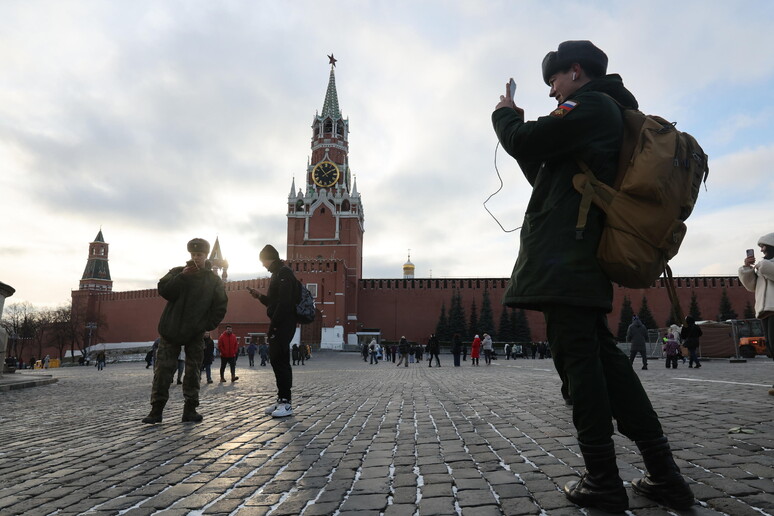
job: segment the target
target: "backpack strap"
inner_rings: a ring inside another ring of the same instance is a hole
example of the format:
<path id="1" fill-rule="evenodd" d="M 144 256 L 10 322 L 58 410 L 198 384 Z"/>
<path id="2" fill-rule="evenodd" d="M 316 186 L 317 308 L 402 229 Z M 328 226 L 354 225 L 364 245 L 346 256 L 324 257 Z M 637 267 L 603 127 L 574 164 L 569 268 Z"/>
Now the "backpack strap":
<path id="1" fill-rule="evenodd" d="M 582 240 L 588 216 L 589 211 L 594 195 L 594 182 L 597 180 L 590 168 L 580 159 L 576 159 L 576 162 L 587 177 L 587 179 L 582 194 L 576 225 L 576 240 Z"/>

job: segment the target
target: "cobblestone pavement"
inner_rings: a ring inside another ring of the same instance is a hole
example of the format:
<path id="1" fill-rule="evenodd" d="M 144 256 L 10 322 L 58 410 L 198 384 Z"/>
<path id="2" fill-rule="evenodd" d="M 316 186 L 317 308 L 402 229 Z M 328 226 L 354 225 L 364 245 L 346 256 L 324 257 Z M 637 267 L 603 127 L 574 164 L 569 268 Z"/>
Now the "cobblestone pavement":
<path id="1" fill-rule="evenodd" d="M 449 354 L 444 356 L 443 367 L 368 365 L 356 354 L 324 352 L 294 370 L 294 416 L 280 420 L 262 414 L 276 396 L 271 368 L 248 368 L 240 357 L 237 383 L 203 385 L 200 411 L 205 417 L 203 424 L 181 423 L 182 401 L 180 386 L 174 385 L 163 424 L 151 426 L 139 422 L 149 409 L 151 371 L 138 363 L 109 365 L 102 373 L 90 366 L 48 370 L 58 383 L 0 393 L 0 514 L 186 515 L 215 514 L 265 515 L 527 515 L 594 515 L 600 512 L 578 508 L 566 500 L 560 489 L 582 469 L 569 408 L 562 403 L 557 376 L 550 360 L 498 360 L 490 366 L 452 368 Z M 646 372 L 634 364 L 663 422 L 677 459 L 700 502 L 684 514 L 774 515 L 774 397 L 766 395 L 774 376 L 774 361 L 759 359 L 741 364 L 707 360 L 701 369 L 665 370 L 663 361 L 653 361 Z M 616 435 L 619 466 L 629 492 L 631 515 L 675 514 L 633 493 L 628 482 L 641 475 L 642 463 L 632 442 Z"/>

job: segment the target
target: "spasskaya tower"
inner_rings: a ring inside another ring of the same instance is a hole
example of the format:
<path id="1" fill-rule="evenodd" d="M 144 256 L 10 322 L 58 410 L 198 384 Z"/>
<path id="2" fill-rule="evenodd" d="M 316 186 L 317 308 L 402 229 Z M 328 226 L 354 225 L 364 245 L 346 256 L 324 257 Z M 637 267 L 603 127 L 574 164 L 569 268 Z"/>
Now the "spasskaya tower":
<path id="1" fill-rule="evenodd" d="M 362 255 L 364 224 L 364 217 L 360 194 L 349 165 L 348 152 L 349 120 L 342 117 L 337 96 L 335 77 L 336 58 L 329 54 L 330 74 L 322 111 L 314 116 L 312 123 L 311 154 L 305 174 L 305 184 L 297 192 L 294 178 L 288 200 L 287 260 L 341 260 L 347 271 L 348 280 L 358 281 L 362 276 Z"/>

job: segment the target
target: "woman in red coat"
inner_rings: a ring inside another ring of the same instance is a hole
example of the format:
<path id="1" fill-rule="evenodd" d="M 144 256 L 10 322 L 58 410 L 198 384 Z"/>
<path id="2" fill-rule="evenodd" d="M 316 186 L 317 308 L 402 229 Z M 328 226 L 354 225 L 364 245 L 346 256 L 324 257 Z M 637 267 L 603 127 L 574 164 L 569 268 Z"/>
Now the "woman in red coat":
<path id="1" fill-rule="evenodd" d="M 471 349 L 471 353 L 472 365 L 479 366 L 479 361 L 481 345 L 481 341 L 478 335 L 476 335 L 472 343 Z"/>

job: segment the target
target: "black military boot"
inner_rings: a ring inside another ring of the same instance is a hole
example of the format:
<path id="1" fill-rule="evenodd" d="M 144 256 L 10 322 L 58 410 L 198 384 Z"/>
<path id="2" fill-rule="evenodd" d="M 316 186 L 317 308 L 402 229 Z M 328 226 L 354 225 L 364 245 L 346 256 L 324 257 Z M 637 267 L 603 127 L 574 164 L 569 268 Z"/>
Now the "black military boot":
<path id="1" fill-rule="evenodd" d="M 675 462 L 666 436 L 657 439 L 646 441 L 637 441 L 636 443 L 642 455 L 646 470 L 646 474 L 644 478 L 633 480 L 632 485 L 635 492 L 670 508 L 681 510 L 690 508 L 695 502 L 694 496 L 691 489 L 681 474 L 679 469 Z"/>
<path id="2" fill-rule="evenodd" d="M 616 513 L 626 511 L 629 507 L 627 494 L 617 468 L 614 444 L 612 441 L 602 445 L 587 445 L 580 442 L 580 448 L 585 462 L 586 470 L 579 481 L 572 481 L 567 483 L 564 488 L 565 495 L 572 502 L 583 507 L 594 507 L 607 512 Z"/>
<path id="3" fill-rule="evenodd" d="M 154 424 L 162 422 L 162 416 L 163 410 L 165 406 L 165 402 L 152 402 L 152 408 L 150 412 L 146 417 L 142 419 L 142 422 L 148 424 Z"/>
<path id="4" fill-rule="evenodd" d="M 203 420 L 203 416 L 196 412 L 194 405 L 185 402 L 184 406 L 182 418 L 182 422 L 191 422 L 198 423 Z"/>

